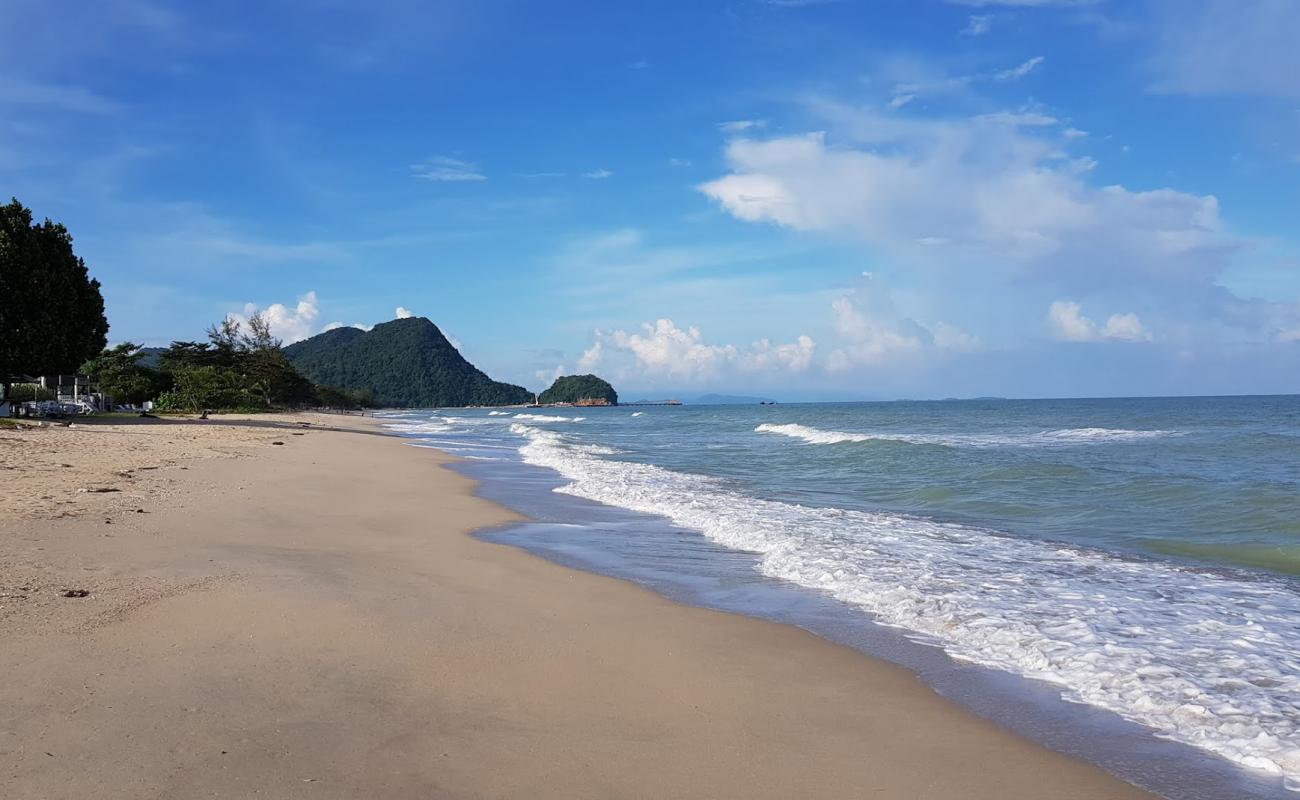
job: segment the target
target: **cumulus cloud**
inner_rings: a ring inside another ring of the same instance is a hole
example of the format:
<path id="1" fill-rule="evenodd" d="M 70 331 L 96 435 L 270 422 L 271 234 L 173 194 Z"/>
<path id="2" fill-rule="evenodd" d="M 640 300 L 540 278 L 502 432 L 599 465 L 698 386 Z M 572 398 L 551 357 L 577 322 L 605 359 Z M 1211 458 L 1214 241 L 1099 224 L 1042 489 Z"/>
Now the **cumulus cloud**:
<path id="1" fill-rule="evenodd" d="M 364 331 L 370 331 L 375 326 L 357 322 L 347 325 L 341 321 L 334 321 L 322 327 L 321 332 L 324 332 L 344 327 L 352 327 Z"/>
<path id="2" fill-rule="evenodd" d="M 1099 326 L 1091 319 L 1083 314 L 1079 303 L 1070 301 L 1054 301 L 1048 309 L 1048 322 L 1053 335 L 1060 340 L 1073 342 L 1120 341 L 1137 342 L 1151 340 L 1151 335 L 1145 328 L 1136 314 L 1131 312 L 1111 315 L 1103 326 Z"/>
<path id="3" fill-rule="evenodd" d="M 816 345 L 810 337 L 801 334 L 794 342 L 776 344 L 765 338 L 744 347 L 708 343 L 698 327 L 679 328 L 672 320 L 664 318 L 651 323 L 644 323 L 639 332 L 596 330 L 594 344 L 585 351 L 579 361 L 580 370 L 610 369 L 621 379 L 667 380 L 682 385 L 706 385 L 739 375 L 763 378 L 802 372 L 811 366 Z"/>
<path id="4" fill-rule="evenodd" d="M 394 313 L 396 319 L 403 319 L 412 317 L 414 313 L 402 306 L 397 306 Z"/>
<path id="5" fill-rule="evenodd" d="M 412 176 L 421 179 L 439 182 L 472 182 L 483 181 L 488 178 L 479 171 L 477 165 L 471 162 L 455 158 L 443 156 L 435 156 L 424 161 L 410 166 Z"/>
<path id="6" fill-rule="evenodd" d="M 914 359 L 948 352 L 968 352 L 980 349 L 981 343 L 978 338 L 953 325 L 940 322 L 930 328 L 908 317 L 901 317 L 889 310 L 889 303 L 883 304 L 860 292 L 835 299 L 831 306 L 833 325 L 838 344 L 827 356 L 826 369 L 831 372 L 841 372 L 857 367 L 879 367 L 904 359 Z"/>
<path id="7" fill-rule="evenodd" d="M 1052 116 L 1033 110 L 951 119 L 906 119 L 827 104 L 822 109 L 837 123 L 839 138 L 833 145 L 824 131 L 759 140 L 741 138 L 727 144 L 729 173 L 698 188 L 736 218 L 803 230 L 849 235 L 899 254 L 1000 268 L 1010 265 L 1022 273 L 1047 276 L 1068 286 L 1209 284 L 1240 245 L 1223 232 L 1217 199 L 1167 189 L 1132 191 L 1121 186 L 1092 187 L 1084 178 L 1095 162 L 1068 155 L 1071 136 L 1063 134 Z"/>
<path id="8" fill-rule="evenodd" d="M 314 325 L 319 313 L 318 301 L 315 291 L 311 291 L 299 297 L 297 304 L 292 307 L 277 303 L 261 308 L 255 303 L 246 303 L 242 312 L 227 315 L 244 325 L 252 315 L 260 312 L 269 325 L 272 334 L 286 343 L 292 343 L 309 337 L 315 333 Z"/>

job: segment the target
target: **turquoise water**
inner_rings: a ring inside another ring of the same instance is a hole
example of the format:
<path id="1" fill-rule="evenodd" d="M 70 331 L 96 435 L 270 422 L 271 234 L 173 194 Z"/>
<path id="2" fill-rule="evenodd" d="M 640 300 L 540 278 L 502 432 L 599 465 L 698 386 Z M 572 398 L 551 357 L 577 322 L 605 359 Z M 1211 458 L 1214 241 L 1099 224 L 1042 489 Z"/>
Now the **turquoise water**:
<path id="1" fill-rule="evenodd" d="M 558 472 L 560 492 L 664 518 L 725 548 L 753 554 L 760 574 L 819 592 L 956 659 L 1049 683 L 1067 700 L 1091 705 L 1295 787 L 1300 780 L 1300 574 L 1300 397 L 977 401 L 542 410 L 537 413 L 471 411 L 409 412 L 393 420 L 397 429 L 473 458 L 523 462 Z"/>

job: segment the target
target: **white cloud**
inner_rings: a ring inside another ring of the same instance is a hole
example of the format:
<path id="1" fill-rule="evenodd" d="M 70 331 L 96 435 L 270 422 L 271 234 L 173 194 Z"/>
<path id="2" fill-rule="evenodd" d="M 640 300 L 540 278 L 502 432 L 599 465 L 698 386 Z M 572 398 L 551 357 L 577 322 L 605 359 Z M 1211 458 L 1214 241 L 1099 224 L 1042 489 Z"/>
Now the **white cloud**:
<path id="1" fill-rule="evenodd" d="M 1079 342 L 1090 342 L 1110 340 L 1135 342 L 1152 340 L 1151 334 L 1146 330 L 1135 313 L 1113 314 L 1101 328 L 1091 319 L 1083 315 L 1080 304 L 1072 301 L 1054 301 L 1049 308 L 1048 321 L 1054 337 L 1064 341 Z"/>
<path id="2" fill-rule="evenodd" d="M 361 323 L 352 323 L 350 326 L 340 321 L 334 321 L 323 326 L 320 332 L 324 332 L 344 327 L 350 327 L 365 331 L 370 331 L 374 326 Z"/>
<path id="3" fill-rule="evenodd" d="M 272 334 L 287 344 L 306 339 L 315 333 L 314 325 L 319 313 L 317 296 L 313 290 L 301 296 L 292 308 L 280 303 L 275 303 L 261 309 L 254 303 L 245 304 L 242 314 L 234 313 L 227 315 L 243 324 L 254 314 L 260 312 L 269 325 Z"/>
<path id="4" fill-rule="evenodd" d="M 692 166 L 692 162 L 690 160 L 673 157 L 668 158 L 668 165 L 675 167 L 688 167 Z"/>
<path id="5" fill-rule="evenodd" d="M 583 173 L 583 177 L 591 179 L 606 179 L 612 176 L 614 172 L 603 168 Z"/>
<path id="6" fill-rule="evenodd" d="M 993 79 L 999 81 L 1013 81 L 1023 78 L 1032 72 L 1045 61 L 1045 57 L 1041 56 L 1036 56 L 1014 67 L 994 73 Z"/>
<path id="7" fill-rule="evenodd" d="M 987 34 L 991 30 L 993 17 L 987 14 L 981 15 L 971 15 L 967 25 L 961 32 L 962 35 L 975 37 Z"/>
<path id="8" fill-rule="evenodd" d="M 831 303 L 835 330 L 844 344 L 830 353 L 826 367 L 833 372 L 839 372 L 860 365 L 875 366 L 898 357 L 918 353 L 926 344 L 912 331 L 904 331 L 868 318 L 852 301 L 843 296 Z"/>
<path id="9" fill-rule="evenodd" d="M 443 156 L 435 156 L 417 164 L 412 164 L 410 168 L 413 177 L 438 182 L 470 182 L 483 181 L 487 179 L 485 175 L 479 172 L 476 164 L 459 159 Z"/>
<path id="10" fill-rule="evenodd" d="M 412 312 L 403 306 L 397 306 L 394 313 L 396 319 L 404 319 L 414 316 Z"/>
<path id="11" fill-rule="evenodd" d="M 896 110 L 907 106 L 918 98 L 967 94 L 981 84 L 1013 82 L 1027 76 L 1045 61 L 1045 57 L 1039 56 L 1004 69 L 963 74 L 951 74 L 928 62 L 907 58 L 892 58 L 883 60 L 873 80 L 892 87 L 892 95 L 888 103 L 889 107 Z"/>
<path id="12" fill-rule="evenodd" d="M 781 375 L 803 372 L 811 366 L 816 345 L 810 337 L 802 334 L 793 343 L 773 344 L 769 339 L 762 339 L 746 347 L 712 344 L 705 341 L 700 330 L 693 326 L 681 329 L 670 319 L 662 318 L 653 323 L 644 323 L 640 332 L 596 330 L 594 343 L 578 361 L 582 371 L 611 370 L 618 380 L 670 381 L 679 385 L 708 385 L 743 374 L 769 379 Z"/>
<path id="13" fill-rule="evenodd" d="M 953 119 L 908 119 L 822 103 L 821 110 L 837 125 L 839 137 L 833 145 L 822 132 L 764 140 L 737 139 L 726 146 L 729 173 L 698 188 L 737 218 L 803 230 L 851 235 L 904 256 L 931 262 L 935 259 L 1046 277 L 1071 286 L 1209 284 L 1239 245 L 1222 231 L 1217 199 L 1166 189 L 1136 192 L 1120 186 L 1092 187 L 1083 178 L 1092 162 L 1068 157 L 1069 137 L 1062 136 L 1053 117 L 1033 110 Z"/>
<path id="14" fill-rule="evenodd" d="M 724 133 L 731 134 L 737 134 L 742 132 L 764 128 L 768 124 L 766 120 L 756 119 L 742 119 L 718 123 L 717 128 Z"/>
<path id="15" fill-rule="evenodd" d="M 932 329 L 890 310 L 888 301 L 883 306 L 869 294 L 859 291 L 852 296 L 846 295 L 834 300 L 831 305 L 833 325 L 839 345 L 829 353 L 825 366 L 829 372 L 841 372 L 857 367 L 879 367 L 906 359 L 911 360 L 944 352 L 970 352 L 980 349 L 982 345 L 978 338 L 949 323 L 937 323 Z M 864 310 L 864 304 L 877 306 L 871 311 Z"/>

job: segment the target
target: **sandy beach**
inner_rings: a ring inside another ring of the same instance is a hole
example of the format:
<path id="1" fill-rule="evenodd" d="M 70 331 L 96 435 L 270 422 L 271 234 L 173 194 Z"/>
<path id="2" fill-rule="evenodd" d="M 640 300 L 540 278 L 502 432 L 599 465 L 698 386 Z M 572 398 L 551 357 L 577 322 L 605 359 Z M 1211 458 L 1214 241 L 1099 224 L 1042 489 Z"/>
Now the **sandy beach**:
<path id="1" fill-rule="evenodd" d="M 443 467 L 448 457 L 383 434 L 375 420 L 321 415 L 271 415 L 0 431 L 0 796 L 8 799 L 217 797 L 326 798 L 1133 798 L 1150 796 L 1091 766 L 1024 740 L 942 699 L 909 672 L 794 628 L 676 604 L 629 583 L 573 570 L 470 536 L 470 531 L 515 520 L 513 513 L 472 495 L 472 482 Z"/>

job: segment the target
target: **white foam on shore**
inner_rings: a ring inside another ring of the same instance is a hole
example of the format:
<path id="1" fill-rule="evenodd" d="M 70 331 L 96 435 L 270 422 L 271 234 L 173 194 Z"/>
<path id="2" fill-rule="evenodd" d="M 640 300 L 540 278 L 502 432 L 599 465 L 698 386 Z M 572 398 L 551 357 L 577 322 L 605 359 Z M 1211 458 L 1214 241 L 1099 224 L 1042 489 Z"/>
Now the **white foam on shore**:
<path id="1" fill-rule="evenodd" d="M 635 511 L 661 515 L 726 547 L 756 553 L 761 573 L 819 590 L 861 609 L 877 621 L 944 648 L 952 657 L 1054 683 L 1067 700 L 1092 704 L 1153 728 L 1157 735 L 1211 751 L 1243 765 L 1282 777 L 1289 789 L 1300 789 L 1300 597 L 1285 584 L 1188 569 L 1162 562 L 1134 560 L 969 527 L 898 515 L 796 505 L 747 496 L 720 479 L 675 472 L 650 465 L 601 458 L 598 449 L 574 443 L 556 432 L 516 423 L 510 429 L 528 439 L 520 451 L 526 462 L 555 469 L 570 483 L 555 490 Z"/>
<path id="2" fill-rule="evenodd" d="M 566 417 L 560 416 L 525 413 L 518 413 L 513 415 L 513 419 L 524 420 L 528 420 L 538 422 L 579 422 L 585 420 L 585 417 Z"/>
<path id="3" fill-rule="evenodd" d="M 795 423 L 778 424 L 764 423 L 755 427 L 755 432 L 778 434 L 816 444 L 833 444 L 855 442 L 889 441 L 957 447 L 1026 447 L 1135 441 L 1177 435 L 1174 431 L 1094 428 L 1065 429 L 1036 432 L 993 434 L 937 434 L 878 432 L 865 433 L 824 430 Z"/>

